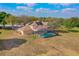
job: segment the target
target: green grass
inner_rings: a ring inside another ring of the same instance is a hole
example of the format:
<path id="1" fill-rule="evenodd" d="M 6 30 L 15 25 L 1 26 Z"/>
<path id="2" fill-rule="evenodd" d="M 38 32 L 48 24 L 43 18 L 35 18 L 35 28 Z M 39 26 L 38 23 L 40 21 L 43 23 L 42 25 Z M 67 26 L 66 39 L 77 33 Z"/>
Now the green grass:
<path id="1" fill-rule="evenodd" d="M 15 31 L 11 30 L 8 30 L 0 29 L 0 33 L 1 31 L 0 35 L 0 39 L 3 38 L 10 36 L 11 36 L 11 34 Z"/>
<path id="2" fill-rule="evenodd" d="M 34 40 L 40 37 L 37 36 L 39 35 L 35 35 L 35 34 L 31 36 L 31 39 Z"/>
<path id="3" fill-rule="evenodd" d="M 65 28 L 59 28 L 58 30 L 69 32 L 79 32 L 79 28 L 77 27 L 71 28 L 67 28 L 63 27 Z"/>
<path id="4" fill-rule="evenodd" d="M 79 28 L 77 27 L 71 29 L 68 31 L 73 32 L 79 32 Z"/>

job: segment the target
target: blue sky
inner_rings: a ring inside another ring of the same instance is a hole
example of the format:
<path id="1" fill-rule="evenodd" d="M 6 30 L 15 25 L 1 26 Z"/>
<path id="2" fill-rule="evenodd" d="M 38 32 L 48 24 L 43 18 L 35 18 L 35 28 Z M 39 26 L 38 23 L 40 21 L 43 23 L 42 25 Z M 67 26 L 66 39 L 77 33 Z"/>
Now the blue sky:
<path id="1" fill-rule="evenodd" d="M 0 3 L 0 12 L 3 11 L 4 11 L 11 14 L 19 16 L 22 15 L 32 16 L 41 17 L 59 17 L 57 18 L 62 17 L 66 18 L 73 17 L 79 17 L 79 3 Z"/>

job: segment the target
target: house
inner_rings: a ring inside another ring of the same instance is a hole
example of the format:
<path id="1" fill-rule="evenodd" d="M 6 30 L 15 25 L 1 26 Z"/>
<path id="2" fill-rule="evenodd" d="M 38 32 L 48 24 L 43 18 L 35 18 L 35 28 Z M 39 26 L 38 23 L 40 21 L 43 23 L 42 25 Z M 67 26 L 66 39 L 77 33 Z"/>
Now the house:
<path id="1" fill-rule="evenodd" d="M 34 22 L 26 24 L 26 25 L 22 27 L 17 29 L 18 32 L 22 35 L 24 35 L 26 33 L 31 33 L 32 31 L 36 32 L 37 31 L 44 31 L 48 29 L 48 25 L 47 27 L 48 22 L 46 22 L 34 21 Z"/>
<path id="2" fill-rule="evenodd" d="M 33 23 L 29 25 L 32 30 L 35 31 L 45 30 L 48 29 L 47 22 L 43 22 L 38 21 L 34 22 Z"/>

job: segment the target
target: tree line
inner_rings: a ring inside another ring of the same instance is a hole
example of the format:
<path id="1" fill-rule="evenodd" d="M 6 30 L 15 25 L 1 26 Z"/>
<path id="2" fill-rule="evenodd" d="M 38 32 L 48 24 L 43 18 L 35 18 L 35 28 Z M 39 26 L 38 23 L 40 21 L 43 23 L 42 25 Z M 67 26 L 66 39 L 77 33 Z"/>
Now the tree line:
<path id="1" fill-rule="evenodd" d="M 57 27 L 63 26 L 68 28 L 79 27 L 79 18 L 77 17 L 65 18 L 61 18 L 47 17 L 41 17 L 27 16 L 24 15 L 20 16 L 15 16 L 11 14 L 4 12 L 0 12 L 0 25 L 3 25 L 4 28 L 6 24 L 14 26 L 12 25 L 24 25 L 30 22 L 37 21 L 37 20 L 41 21 L 48 22 L 50 26 L 56 25 L 54 26 Z"/>

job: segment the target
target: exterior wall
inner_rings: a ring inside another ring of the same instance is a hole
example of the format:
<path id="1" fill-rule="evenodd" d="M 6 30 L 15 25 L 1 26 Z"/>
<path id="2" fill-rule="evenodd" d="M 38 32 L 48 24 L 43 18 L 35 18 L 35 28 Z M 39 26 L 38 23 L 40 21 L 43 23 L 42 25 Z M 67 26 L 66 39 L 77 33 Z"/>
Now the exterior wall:
<path id="1" fill-rule="evenodd" d="M 21 28 L 18 28 L 16 31 L 20 33 L 20 35 L 28 34 L 32 32 L 32 29 L 27 25 Z"/>

